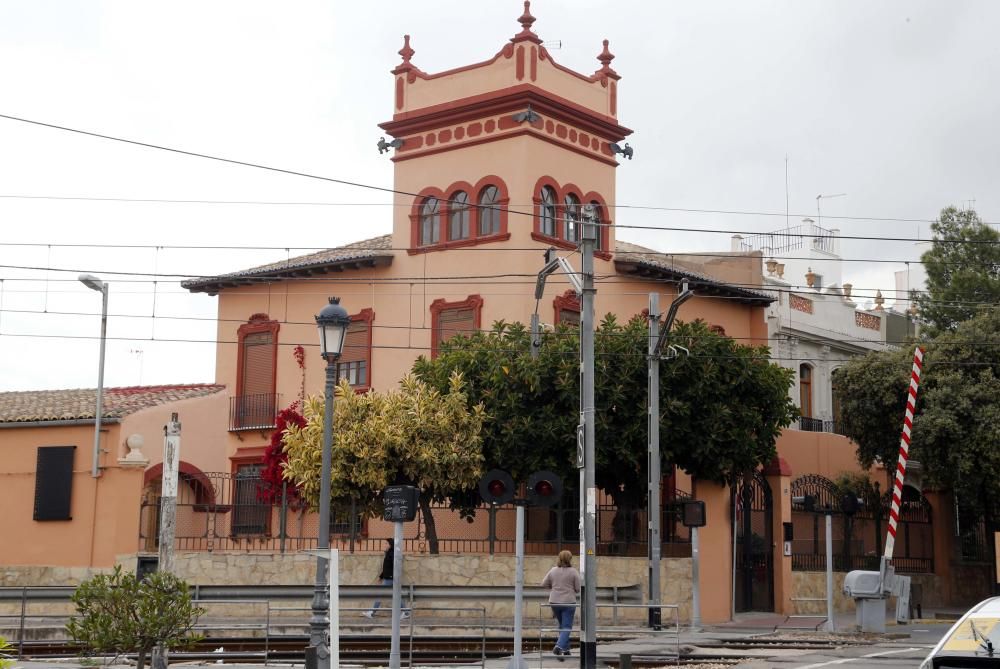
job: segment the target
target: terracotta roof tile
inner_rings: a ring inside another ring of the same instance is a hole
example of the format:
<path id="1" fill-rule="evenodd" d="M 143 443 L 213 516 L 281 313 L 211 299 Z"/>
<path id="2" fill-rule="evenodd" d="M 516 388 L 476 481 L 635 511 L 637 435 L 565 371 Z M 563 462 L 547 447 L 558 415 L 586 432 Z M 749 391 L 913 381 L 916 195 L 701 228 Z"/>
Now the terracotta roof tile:
<path id="1" fill-rule="evenodd" d="M 81 389 L 0 392 L 0 423 L 95 419 L 96 389 Z M 222 391 L 226 386 L 214 384 L 186 384 L 180 385 L 143 386 L 104 389 L 102 398 L 103 416 L 109 418 L 120 418 L 144 409 L 180 400 L 205 396 Z"/>
<path id="2" fill-rule="evenodd" d="M 348 244 L 342 246 L 230 273 L 182 281 L 182 286 L 194 292 L 215 292 L 225 284 L 235 281 L 266 277 L 288 277 L 295 273 L 334 267 L 340 265 L 348 265 L 377 259 L 391 261 L 392 257 L 391 235 L 387 234 L 377 237 Z"/>

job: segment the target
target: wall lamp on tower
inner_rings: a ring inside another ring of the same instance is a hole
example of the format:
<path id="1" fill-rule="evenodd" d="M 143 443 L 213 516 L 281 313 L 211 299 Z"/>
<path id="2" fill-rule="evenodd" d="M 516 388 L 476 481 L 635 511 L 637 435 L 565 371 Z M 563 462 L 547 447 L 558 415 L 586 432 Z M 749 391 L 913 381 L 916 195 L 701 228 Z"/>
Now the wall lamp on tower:
<path id="1" fill-rule="evenodd" d="M 401 138 L 396 138 L 387 143 L 384 136 L 380 138 L 377 144 L 378 149 L 380 154 L 386 153 L 391 149 L 400 149 L 403 145 L 405 141 Z"/>
<path id="2" fill-rule="evenodd" d="M 541 119 L 540 115 L 533 110 L 529 104 L 526 110 L 521 112 L 516 113 L 512 116 L 512 120 L 517 123 L 527 122 L 533 124 Z"/>
<path id="3" fill-rule="evenodd" d="M 620 154 L 629 160 L 633 159 L 634 151 L 627 142 L 623 147 L 613 142 L 608 144 L 610 149 L 615 154 Z"/>

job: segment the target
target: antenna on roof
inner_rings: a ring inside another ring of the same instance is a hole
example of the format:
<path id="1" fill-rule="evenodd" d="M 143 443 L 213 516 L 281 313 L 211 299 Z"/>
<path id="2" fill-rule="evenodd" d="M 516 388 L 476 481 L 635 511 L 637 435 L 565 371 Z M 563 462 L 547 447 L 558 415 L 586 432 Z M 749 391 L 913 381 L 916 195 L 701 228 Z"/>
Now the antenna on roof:
<path id="1" fill-rule="evenodd" d="M 548 49 L 562 49 L 562 40 L 553 40 L 551 41 L 546 41 L 542 42 L 542 47 Z"/>

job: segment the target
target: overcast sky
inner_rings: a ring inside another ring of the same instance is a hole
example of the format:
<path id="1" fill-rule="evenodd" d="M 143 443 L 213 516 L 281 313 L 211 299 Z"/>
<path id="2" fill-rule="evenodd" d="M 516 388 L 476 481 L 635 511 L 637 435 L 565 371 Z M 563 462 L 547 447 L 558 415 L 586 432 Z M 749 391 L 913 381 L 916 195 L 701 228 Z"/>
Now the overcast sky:
<path id="1" fill-rule="evenodd" d="M 831 216 L 933 219 L 943 206 L 971 203 L 986 221 L 1000 221 L 995 192 L 1000 179 L 1000 71 L 1000 2 L 690 1 L 685 2 L 535 0 L 535 27 L 557 61 L 584 73 L 595 71 L 602 38 L 608 38 L 620 76 L 619 121 L 634 130 L 635 158 L 618 169 L 618 205 L 780 213 L 776 216 L 619 209 L 617 224 L 697 229 L 699 233 L 621 229 L 618 237 L 663 250 L 729 250 L 730 231 L 767 231 L 784 227 L 786 155 L 790 219 L 816 214 L 817 194 L 848 194 L 822 201 L 823 225 L 859 236 L 928 237 L 928 223 L 835 219 Z M 386 187 L 391 186 L 391 162 L 376 152 L 377 123 L 391 117 L 392 77 L 404 33 L 411 33 L 415 64 L 428 73 L 489 59 L 518 29 L 521 2 L 459 0 L 407 2 L 172 2 L 7 0 L 0 4 L 0 113 L 139 141 Z M 174 277 L 230 271 L 391 231 L 391 213 L 386 194 L 137 147 L 0 118 L 0 390 L 95 387 L 101 298 L 75 281 L 78 271 L 92 272 L 112 282 L 106 386 L 213 381 L 216 299 L 182 292 Z M 844 240 L 844 276 L 860 295 L 893 288 L 893 273 L 920 256 L 916 243 Z M 237 201 L 257 204 L 130 202 L 35 198 L 100 198 Z M 271 247 L 267 250 L 177 249 L 196 245 Z"/>

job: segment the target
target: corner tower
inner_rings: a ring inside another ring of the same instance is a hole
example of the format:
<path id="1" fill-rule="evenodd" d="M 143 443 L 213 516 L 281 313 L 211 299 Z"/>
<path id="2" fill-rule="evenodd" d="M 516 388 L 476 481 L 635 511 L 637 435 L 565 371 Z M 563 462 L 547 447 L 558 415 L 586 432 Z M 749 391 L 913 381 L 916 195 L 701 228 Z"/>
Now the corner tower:
<path id="1" fill-rule="evenodd" d="M 608 204 L 615 202 L 615 154 L 608 145 L 622 141 L 631 131 L 617 123 L 618 75 L 613 68 L 607 39 L 597 59 L 601 66 L 591 75 L 580 74 L 555 62 L 531 27 L 535 21 L 527 1 L 518 20 L 522 29 L 489 60 L 434 74 L 425 73 L 414 64 L 409 34 L 403 37 L 402 61 L 394 70 L 394 115 L 379 127 L 401 142 L 393 155 L 395 189 L 412 195 L 395 195 L 393 245 L 415 255 L 480 244 L 525 248 L 536 245 L 575 248 L 580 236 L 581 207 L 590 203 L 598 205 L 602 223 L 613 223 Z M 608 260 L 614 247 L 613 226 L 602 226 L 598 255 Z"/>

